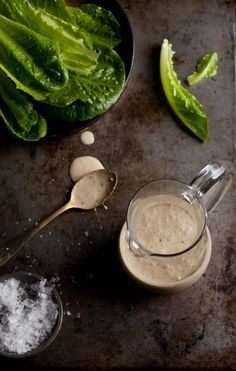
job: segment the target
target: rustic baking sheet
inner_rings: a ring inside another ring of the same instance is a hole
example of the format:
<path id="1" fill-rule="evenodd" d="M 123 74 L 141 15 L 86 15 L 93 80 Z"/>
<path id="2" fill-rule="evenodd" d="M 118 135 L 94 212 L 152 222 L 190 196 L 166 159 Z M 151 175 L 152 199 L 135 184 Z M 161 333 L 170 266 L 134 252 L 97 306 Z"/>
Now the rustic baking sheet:
<path id="1" fill-rule="evenodd" d="M 100 207 L 96 213 L 73 211 L 64 214 L 33 239 L 27 248 L 2 269 L 1 273 L 17 270 L 36 272 L 54 281 L 63 301 L 65 313 L 62 329 L 53 344 L 41 354 L 32 358 L 21 360 L 1 359 L 1 369 L 11 366 L 68 369 L 133 369 L 163 367 L 170 368 L 236 368 L 235 330 L 236 316 L 236 191 L 234 186 L 210 217 L 209 223 L 213 241 L 213 255 L 207 271 L 197 284 L 183 293 L 168 297 L 153 295 L 138 288 L 127 278 L 118 261 L 117 250 L 118 235 L 125 218 L 128 200 L 137 188 L 149 181 L 160 178 L 178 178 L 187 182 L 208 162 L 215 158 L 235 160 L 235 80 L 234 51 L 235 2 L 225 0 L 119 0 L 130 19 L 135 36 L 136 53 L 132 75 L 125 92 L 117 104 L 91 128 L 96 137 L 94 145 L 87 147 L 80 143 L 80 132 L 62 137 L 48 139 L 37 143 L 25 143 L 4 137 L 0 137 L 0 183 L 1 243 L 21 232 L 65 202 L 72 185 L 68 172 L 70 162 L 77 156 L 90 155 L 99 158 L 106 167 L 116 170 L 119 177 L 119 184 L 113 196 L 107 204 L 108 210 Z M 194 87 L 192 91 L 202 102 L 209 117 L 210 138 L 203 144 L 187 134 L 175 121 L 165 106 L 158 79 L 158 52 L 163 38 L 168 38 L 172 43 L 176 52 L 175 66 L 180 78 L 184 79 L 193 69 L 199 57 L 210 51 L 217 51 L 219 56 L 219 70 L 217 76 Z"/>

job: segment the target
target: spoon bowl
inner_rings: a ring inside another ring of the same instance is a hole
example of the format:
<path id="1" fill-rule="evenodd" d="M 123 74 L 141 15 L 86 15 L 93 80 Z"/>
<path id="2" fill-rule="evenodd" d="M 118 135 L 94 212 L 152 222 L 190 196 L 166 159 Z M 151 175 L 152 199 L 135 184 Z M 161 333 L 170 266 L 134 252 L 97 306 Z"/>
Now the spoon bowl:
<path id="1" fill-rule="evenodd" d="M 72 190 L 70 203 L 75 207 L 85 210 L 89 210 L 97 207 L 102 204 L 110 197 L 114 190 L 116 186 L 117 182 L 117 176 L 115 172 L 104 169 L 99 169 L 83 176 L 74 186 Z"/>

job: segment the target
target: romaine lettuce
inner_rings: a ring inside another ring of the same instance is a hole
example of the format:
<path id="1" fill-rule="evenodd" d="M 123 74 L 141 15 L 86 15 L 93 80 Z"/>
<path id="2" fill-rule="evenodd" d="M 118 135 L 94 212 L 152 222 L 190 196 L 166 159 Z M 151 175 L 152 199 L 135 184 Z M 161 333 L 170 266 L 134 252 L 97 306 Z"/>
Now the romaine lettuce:
<path id="1" fill-rule="evenodd" d="M 46 135 L 47 131 L 47 125 L 45 119 L 36 112 L 33 105 L 29 100 L 26 94 L 23 93 L 16 89 L 15 85 L 11 81 L 4 73 L 0 71 L 0 116 L 3 120 L 7 128 L 11 133 L 20 138 L 29 141 L 33 141 L 38 140 Z"/>
<path id="2" fill-rule="evenodd" d="M 164 39 L 161 49 L 160 62 L 160 72 L 163 89 L 170 106 L 181 121 L 196 137 L 203 141 L 207 138 L 208 134 L 208 121 L 206 113 L 204 111 L 202 106 L 195 96 L 192 95 L 188 90 L 183 87 L 178 79 L 173 67 L 173 60 L 172 60 L 174 53 L 172 49 L 172 45 L 167 41 L 169 40 Z"/>
<path id="3" fill-rule="evenodd" d="M 57 107 L 53 107 L 50 109 L 49 116 L 61 121 L 75 122 L 88 120 L 106 111 L 118 98 L 125 84 L 125 71 L 123 62 L 117 53 L 113 50 L 108 49 L 108 50 L 102 52 L 99 58 L 97 67 L 88 77 L 84 76 L 79 79 L 80 86 L 86 93 L 88 97 L 86 101 L 75 101 L 70 106 L 61 108 Z"/>
<path id="4" fill-rule="evenodd" d="M 121 39 L 120 25 L 112 14 L 112 13 L 104 9 L 97 7 L 93 4 L 87 4 L 80 7 L 81 8 L 67 7 L 74 18 L 77 25 L 88 32 L 95 46 L 99 46 L 113 48 L 120 43 Z"/>
<path id="5" fill-rule="evenodd" d="M 0 89 L 0 114 L 9 130 L 15 135 L 26 140 L 36 140 L 46 134 L 46 121 L 40 114 L 41 107 L 47 107 L 41 112 L 51 112 L 50 117 L 64 118 L 69 122 L 88 120 L 104 112 L 117 100 L 123 89 L 125 81 L 125 70 L 123 62 L 117 53 L 113 49 L 121 40 L 120 28 L 119 24 L 111 12 L 93 4 L 83 5 L 80 9 L 67 6 L 64 0 L 0 0 L 0 70 L 7 80 L 0 79 L 1 88 Z M 8 79 L 12 81 L 10 86 Z"/>
<path id="6" fill-rule="evenodd" d="M 64 86 L 68 79 L 68 73 L 63 65 L 58 42 L 50 40 L 40 34 L 35 32 L 20 24 L 0 15 L 0 69 L 4 71 L 14 82 L 18 88 L 31 95 L 37 100 L 41 100 L 47 92 L 58 90 Z"/>
<path id="7" fill-rule="evenodd" d="M 195 72 L 187 78 L 189 85 L 191 86 L 205 79 L 215 76 L 217 72 L 218 68 L 218 57 L 217 53 L 213 52 L 215 53 L 209 53 L 202 57 L 199 61 L 197 65 L 196 72 Z"/>

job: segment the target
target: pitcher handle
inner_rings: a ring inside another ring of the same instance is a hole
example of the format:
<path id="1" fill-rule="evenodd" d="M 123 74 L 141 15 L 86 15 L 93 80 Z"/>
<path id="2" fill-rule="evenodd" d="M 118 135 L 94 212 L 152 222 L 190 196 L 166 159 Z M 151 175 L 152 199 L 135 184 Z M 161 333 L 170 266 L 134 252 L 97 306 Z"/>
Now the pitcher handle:
<path id="1" fill-rule="evenodd" d="M 208 212 L 212 211 L 222 199 L 228 190 L 232 183 L 233 179 L 235 175 L 235 168 L 232 162 L 224 160 L 214 160 L 203 168 L 190 184 L 191 186 L 198 194 L 202 199 Z"/>

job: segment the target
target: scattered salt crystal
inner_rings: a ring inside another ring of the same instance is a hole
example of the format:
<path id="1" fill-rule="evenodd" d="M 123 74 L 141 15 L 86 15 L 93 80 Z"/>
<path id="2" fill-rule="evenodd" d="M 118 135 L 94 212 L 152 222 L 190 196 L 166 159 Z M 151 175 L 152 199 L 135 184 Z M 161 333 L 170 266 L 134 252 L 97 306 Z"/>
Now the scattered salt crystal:
<path id="1" fill-rule="evenodd" d="M 52 234 L 51 230 L 50 232 L 49 230 L 48 235 L 51 236 Z"/>
<path id="2" fill-rule="evenodd" d="M 35 225 L 36 226 L 38 226 L 38 222 L 36 220 Z"/>
<path id="3" fill-rule="evenodd" d="M 30 218 L 28 218 L 28 221 L 31 222 L 33 220 Z"/>
<path id="4" fill-rule="evenodd" d="M 69 311 L 66 312 L 67 316 L 71 316 L 71 312 Z"/>
<path id="5" fill-rule="evenodd" d="M 11 353 L 19 354 L 23 354 L 34 349 L 39 345 L 50 335 L 58 317 L 58 310 L 57 305 L 52 298 L 52 289 L 46 285 L 46 280 L 42 280 L 32 284 L 23 283 L 13 278 L 0 283 L 0 350 Z"/>
<path id="6" fill-rule="evenodd" d="M 76 318 L 80 319 L 81 318 L 81 314 L 79 312 L 76 316 Z"/>
<path id="7" fill-rule="evenodd" d="M 60 280 L 60 278 L 58 274 L 56 272 L 54 277 L 51 277 L 50 282 L 51 283 L 58 283 Z"/>
<path id="8" fill-rule="evenodd" d="M 85 231 L 85 234 L 88 238 L 89 234 L 88 231 Z"/>
<path id="9" fill-rule="evenodd" d="M 104 204 L 103 205 L 104 209 L 107 210 L 108 210 L 108 206 Z"/>
<path id="10" fill-rule="evenodd" d="M 42 239 L 43 237 L 43 235 L 41 233 L 39 237 Z"/>

